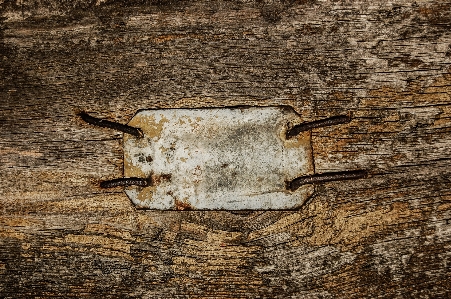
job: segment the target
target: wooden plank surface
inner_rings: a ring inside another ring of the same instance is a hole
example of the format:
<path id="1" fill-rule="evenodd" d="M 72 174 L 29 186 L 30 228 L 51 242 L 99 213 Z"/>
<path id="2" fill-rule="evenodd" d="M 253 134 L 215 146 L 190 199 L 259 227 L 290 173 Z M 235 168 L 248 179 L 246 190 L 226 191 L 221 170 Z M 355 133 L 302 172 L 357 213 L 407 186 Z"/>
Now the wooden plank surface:
<path id="1" fill-rule="evenodd" d="M 451 283 L 451 193 L 450 189 L 451 103 L 451 3 L 447 1 L 280 1 L 74 1 L 1 1 L 0 84 L 0 298 L 47 298 L 51 297 L 124 298 L 449 298 Z M 369 179 L 317 186 L 315 195 L 297 212 L 154 212 L 135 209 L 120 188 L 104 191 L 97 187 L 99 180 L 122 176 L 122 135 L 107 129 L 98 129 L 81 122 L 75 115 L 80 110 L 125 123 L 140 109 L 154 108 L 231 106 L 238 105 L 292 105 L 307 121 L 350 112 L 355 117 L 349 125 L 312 131 L 316 172 L 364 168 L 370 171 Z"/>

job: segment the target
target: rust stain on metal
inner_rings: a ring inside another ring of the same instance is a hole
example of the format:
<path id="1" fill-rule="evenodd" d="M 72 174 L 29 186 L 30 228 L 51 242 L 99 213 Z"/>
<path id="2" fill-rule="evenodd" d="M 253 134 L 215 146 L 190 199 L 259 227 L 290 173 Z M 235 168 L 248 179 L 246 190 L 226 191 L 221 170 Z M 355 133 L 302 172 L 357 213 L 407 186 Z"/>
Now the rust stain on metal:
<path id="1" fill-rule="evenodd" d="M 152 181 L 154 185 L 156 185 L 160 184 L 164 182 L 168 182 L 172 180 L 171 179 L 172 175 L 170 174 L 163 174 L 159 175 L 152 175 Z"/>
<path id="2" fill-rule="evenodd" d="M 174 201 L 175 205 L 175 209 L 178 210 L 191 210 L 193 209 L 189 203 L 177 200 L 176 198 Z"/>

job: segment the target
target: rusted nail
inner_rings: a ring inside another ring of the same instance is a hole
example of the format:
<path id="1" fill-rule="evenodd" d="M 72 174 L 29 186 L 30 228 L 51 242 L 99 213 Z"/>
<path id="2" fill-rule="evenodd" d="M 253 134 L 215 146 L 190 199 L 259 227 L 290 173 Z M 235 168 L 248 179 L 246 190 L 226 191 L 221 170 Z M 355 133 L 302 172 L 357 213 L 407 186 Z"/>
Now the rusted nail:
<path id="1" fill-rule="evenodd" d="M 77 114 L 84 120 L 84 121 L 88 123 L 96 126 L 108 128 L 116 130 L 141 138 L 144 136 L 142 131 L 141 130 L 141 129 L 122 124 L 98 118 L 91 116 L 85 112 L 81 112 Z"/>
<path id="2" fill-rule="evenodd" d="M 310 130 L 314 128 L 326 127 L 329 126 L 341 124 L 349 123 L 351 120 L 350 116 L 346 115 L 339 115 L 341 116 L 336 116 L 320 120 L 309 122 L 299 124 L 287 131 L 286 136 L 287 139 L 296 136 L 302 132 Z"/>
<path id="3" fill-rule="evenodd" d="M 316 174 L 306 176 L 302 176 L 295 179 L 290 182 L 288 182 L 287 187 L 290 191 L 295 191 L 301 186 L 307 184 L 318 184 L 333 181 L 349 180 L 365 178 L 367 175 L 367 170 L 353 170 L 355 171 L 332 172 L 328 173 Z"/>
<path id="4" fill-rule="evenodd" d="M 119 178 L 101 182 L 100 185 L 101 188 L 112 188 L 120 186 L 132 186 L 132 185 L 144 187 L 149 186 L 152 184 L 151 179 L 147 179 L 132 177 L 128 177 L 130 178 Z"/>

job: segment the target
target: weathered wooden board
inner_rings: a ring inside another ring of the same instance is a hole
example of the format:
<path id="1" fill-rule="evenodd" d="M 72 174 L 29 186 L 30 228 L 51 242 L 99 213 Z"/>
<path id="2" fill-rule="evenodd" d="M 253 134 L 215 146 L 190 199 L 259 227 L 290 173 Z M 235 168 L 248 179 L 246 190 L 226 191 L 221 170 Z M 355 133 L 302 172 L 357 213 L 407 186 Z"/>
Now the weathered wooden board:
<path id="1" fill-rule="evenodd" d="M 0 53 L 0 121 L 2 135 L 0 139 L 0 298 L 88 297 L 120 298 L 363 298 L 386 297 L 444 298 L 451 296 L 451 192 L 450 188 L 451 104 L 451 1 L 357 1 L 353 2 L 311 1 L 62 1 L 2 1 Z M 125 124 L 139 108 L 214 107 L 237 105 L 291 105 L 307 120 L 352 112 L 355 118 L 351 124 L 312 131 L 316 172 L 369 168 L 371 176 L 365 180 L 329 183 L 316 188 L 316 194 L 297 212 L 163 212 L 136 210 L 121 188 L 109 192 L 98 188 L 99 180 L 122 176 L 122 135 L 106 129 L 94 130 L 74 116 L 81 109 Z"/>

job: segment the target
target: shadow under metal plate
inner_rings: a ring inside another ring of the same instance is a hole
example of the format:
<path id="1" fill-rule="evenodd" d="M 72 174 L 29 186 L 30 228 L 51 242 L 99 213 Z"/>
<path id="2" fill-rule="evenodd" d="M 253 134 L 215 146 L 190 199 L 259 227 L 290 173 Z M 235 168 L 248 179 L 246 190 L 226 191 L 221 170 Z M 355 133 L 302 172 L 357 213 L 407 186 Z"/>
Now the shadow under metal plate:
<path id="1" fill-rule="evenodd" d="M 286 184 L 295 178 L 314 173 L 310 132 L 306 131 L 290 139 L 286 138 L 288 126 L 302 122 L 300 116 L 290 107 L 256 107 L 142 110 L 135 115 L 128 125 L 142 129 L 144 137 L 140 138 L 124 133 L 124 177 L 134 177 L 149 178 L 153 184 L 147 187 L 131 186 L 126 187 L 126 194 L 137 207 L 160 210 L 264 210 L 293 209 L 302 205 L 313 192 L 313 185 L 304 185 L 293 191 L 288 190 Z"/>

